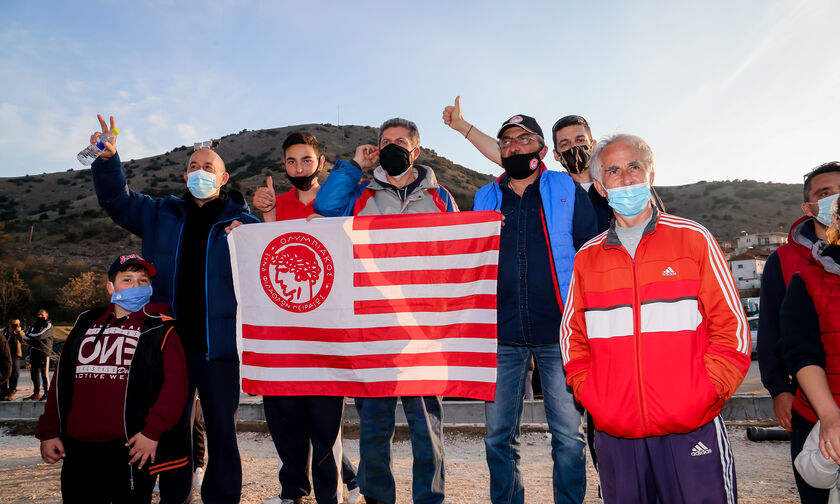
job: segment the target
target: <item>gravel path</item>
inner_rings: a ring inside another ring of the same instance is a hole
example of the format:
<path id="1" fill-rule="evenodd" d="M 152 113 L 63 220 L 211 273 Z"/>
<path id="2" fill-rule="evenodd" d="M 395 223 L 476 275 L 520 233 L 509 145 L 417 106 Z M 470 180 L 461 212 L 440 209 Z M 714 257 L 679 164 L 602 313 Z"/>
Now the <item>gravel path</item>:
<path id="1" fill-rule="evenodd" d="M 793 503 L 798 501 L 789 459 L 789 444 L 785 442 L 769 442 L 755 443 L 746 441 L 744 427 L 730 426 L 729 433 L 736 463 L 739 497 L 741 504 Z M 60 503 L 59 484 L 60 464 L 50 466 L 40 461 L 38 440 L 28 436 L 14 436 L 0 431 L 0 503 Z M 447 501 L 452 504 L 488 503 L 488 477 L 482 438 L 476 435 L 454 433 L 445 435 Z M 239 438 L 244 470 L 243 503 L 261 503 L 279 492 L 276 478 L 277 460 L 273 445 L 267 434 L 255 433 L 240 433 Z M 522 435 L 522 469 L 525 479 L 526 503 L 552 503 L 551 482 L 550 443 L 545 433 L 532 432 Z M 411 449 L 407 441 L 394 442 L 394 461 L 399 503 L 410 503 Z M 596 478 L 593 468 L 589 465 L 586 503 L 597 503 Z M 354 463 L 358 463 L 358 440 L 346 439 L 344 448 Z M 314 498 L 307 498 L 306 504 L 315 504 Z"/>

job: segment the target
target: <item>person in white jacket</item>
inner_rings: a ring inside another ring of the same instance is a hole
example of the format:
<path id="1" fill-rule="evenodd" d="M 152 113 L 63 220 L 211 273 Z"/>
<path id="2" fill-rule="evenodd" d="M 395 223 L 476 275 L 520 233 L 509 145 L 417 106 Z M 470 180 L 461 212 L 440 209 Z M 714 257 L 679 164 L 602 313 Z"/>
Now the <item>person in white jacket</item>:
<path id="1" fill-rule="evenodd" d="M 828 504 L 840 504 L 840 469 L 840 465 L 831 459 L 827 459 L 820 451 L 819 442 L 820 424 L 819 420 L 809 433 L 802 450 L 795 459 L 794 464 L 801 477 L 810 485 L 816 488 L 830 489 Z"/>

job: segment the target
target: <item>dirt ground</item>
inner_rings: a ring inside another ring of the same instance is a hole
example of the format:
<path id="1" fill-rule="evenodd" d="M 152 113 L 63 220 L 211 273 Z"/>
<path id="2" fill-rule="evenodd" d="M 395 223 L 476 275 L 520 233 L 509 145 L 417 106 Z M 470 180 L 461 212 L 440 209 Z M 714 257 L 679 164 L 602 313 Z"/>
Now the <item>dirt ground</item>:
<path id="1" fill-rule="evenodd" d="M 751 442 L 746 440 L 744 427 L 730 426 L 729 433 L 736 464 L 739 501 L 746 504 L 793 503 L 798 501 L 789 459 L 789 442 Z M 40 461 L 38 440 L 29 436 L 15 436 L 0 430 L 0 503 L 60 503 L 59 482 L 60 464 L 48 465 Z M 447 502 L 451 504 L 489 503 L 489 480 L 481 435 L 456 433 L 445 435 Z M 280 490 L 276 479 L 277 460 L 273 445 L 267 434 L 248 432 L 239 434 L 244 476 L 242 503 L 259 504 L 275 495 Z M 545 432 L 530 432 L 522 436 L 522 472 L 525 479 L 526 503 L 552 503 L 550 444 Z M 408 441 L 398 441 L 394 443 L 395 474 L 397 481 L 397 503 L 410 503 L 411 449 Z M 596 474 L 589 463 L 586 503 L 597 503 Z M 358 439 L 345 439 L 345 450 L 354 463 L 358 463 Z M 306 504 L 315 504 L 314 498 L 307 498 Z"/>

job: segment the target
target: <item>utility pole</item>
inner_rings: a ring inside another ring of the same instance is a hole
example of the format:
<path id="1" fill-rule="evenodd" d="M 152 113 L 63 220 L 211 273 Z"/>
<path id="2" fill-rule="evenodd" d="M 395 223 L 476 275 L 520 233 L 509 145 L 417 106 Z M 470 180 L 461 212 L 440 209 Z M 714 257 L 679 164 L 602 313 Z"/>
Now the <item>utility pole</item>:
<path id="1" fill-rule="evenodd" d="M 340 103 L 337 107 L 337 126 L 340 126 L 341 122 L 340 121 Z"/>
<path id="2" fill-rule="evenodd" d="M 34 227 L 34 223 L 30 228 L 28 243 L 29 244 L 31 245 L 31 243 L 33 235 Z"/>

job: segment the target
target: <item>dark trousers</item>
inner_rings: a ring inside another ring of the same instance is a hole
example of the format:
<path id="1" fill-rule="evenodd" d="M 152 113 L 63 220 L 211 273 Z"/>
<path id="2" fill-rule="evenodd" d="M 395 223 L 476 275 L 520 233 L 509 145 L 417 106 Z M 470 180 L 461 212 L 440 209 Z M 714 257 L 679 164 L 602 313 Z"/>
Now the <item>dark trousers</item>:
<path id="1" fill-rule="evenodd" d="M 125 439 L 101 443 L 82 442 L 65 436 L 62 440 L 66 452 L 61 471 L 61 489 L 63 502 L 67 504 L 79 503 L 90 504 L 133 504 L 150 503 L 155 477 L 149 474 L 148 465 L 139 470 L 136 465 L 128 465 L 128 449 L 125 445 Z"/>
<path id="2" fill-rule="evenodd" d="M 201 490 L 202 502 L 206 504 L 227 503 L 238 503 L 241 497 L 242 469 L 236 434 L 236 416 L 239 400 L 239 361 L 207 360 L 204 353 L 186 352 L 186 359 L 190 383 L 190 397 L 185 408 L 186 413 L 192 416 L 195 392 L 199 393 L 205 425 L 207 444 L 207 462 Z M 176 503 L 190 502 L 194 469 L 190 466 L 190 470 L 171 474 L 161 473 L 160 485 L 161 503 Z"/>
<path id="3" fill-rule="evenodd" d="M 595 445 L 599 462 L 598 470 L 605 504 L 620 503 L 647 503 L 654 504 L 691 503 L 735 503 L 737 499 L 734 463 L 723 420 L 719 417 L 691 432 L 635 439 L 617 438 L 596 430 Z"/>
<path id="4" fill-rule="evenodd" d="M 280 499 L 296 499 L 308 495 L 311 489 L 307 472 L 307 462 L 311 442 L 312 452 L 312 477 L 315 497 L 318 504 L 337 504 L 339 473 L 338 461 L 333 450 L 340 442 L 340 435 L 344 404 L 344 397 L 316 396 L 284 397 L 271 396 L 263 396 L 263 402 L 267 423 L 281 463 L 278 475 L 281 488 Z"/>
<path id="5" fill-rule="evenodd" d="M 347 486 L 348 490 L 352 490 L 358 487 L 357 479 L 357 475 L 356 468 L 352 464 L 346 454 L 342 453 L 342 464 L 341 468 L 342 476 L 343 483 Z"/>
<path id="6" fill-rule="evenodd" d="M 792 413 L 792 424 L 793 430 L 790 441 L 791 461 L 795 460 L 797 456 L 802 450 L 805 442 L 810 432 L 815 424 L 810 422 L 794 411 Z M 806 483 L 802 478 L 794 465 L 793 471 L 800 499 L 802 504 L 826 504 L 829 498 L 830 490 L 814 488 Z"/>
<path id="7" fill-rule="evenodd" d="M 44 395 L 46 395 L 49 385 L 48 373 L 49 365 L 49 358 L 40 352 L 38 351 L 31 351 L 30 356 L 30 374 L 33 385 L 33 394 L 39 394 L 41 389 L 41 379 L 43 379 L 43 385 Z"/>
<path id="8" fill-rule="evenodd" d="M 19 379 L 19 362 L 18 358 L 15 354 L 11 354 L 11 373 L 7 382 L 0 386 L 0 398 L 2 398 L 13 395 L 16 391 Z"/>

